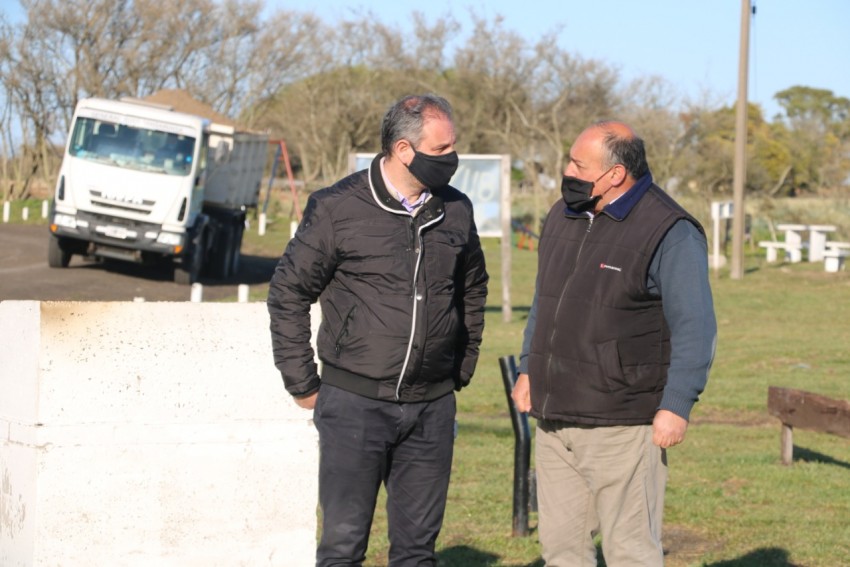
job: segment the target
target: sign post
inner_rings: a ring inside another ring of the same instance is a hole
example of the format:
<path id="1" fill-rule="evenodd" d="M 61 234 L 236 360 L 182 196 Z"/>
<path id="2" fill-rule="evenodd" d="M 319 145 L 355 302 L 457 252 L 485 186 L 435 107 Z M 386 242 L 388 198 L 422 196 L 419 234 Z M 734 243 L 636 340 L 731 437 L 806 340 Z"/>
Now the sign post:
<path id="1" fill-rule="evenodd" d="M 720 229 L 721 219 L 725 222 L 734 217 L 734 210 L 733 201 L 711 202 L 711 213 L 713 229 L 712 237 L 713 241 L 713 251 L 711 265 L 716 270 L 726 265 L 727 261 L 725 255 L 721 255 L 720 248 Z"/>

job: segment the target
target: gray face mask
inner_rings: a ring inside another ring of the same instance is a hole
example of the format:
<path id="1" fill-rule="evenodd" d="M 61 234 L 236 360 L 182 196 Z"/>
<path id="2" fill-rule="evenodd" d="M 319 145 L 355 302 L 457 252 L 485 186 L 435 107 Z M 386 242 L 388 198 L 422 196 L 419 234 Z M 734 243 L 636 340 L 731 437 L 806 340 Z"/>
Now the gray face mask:
<path id="1" fill-rule="evenodd" d="M 458 168 L 459 159 L 455 151 L 442 155 L 431 155 L 420 152 L 414 148 L 414 158 L 408 166 L 409 172 L 428 189 L 438 189 L 447 185 Z"/>

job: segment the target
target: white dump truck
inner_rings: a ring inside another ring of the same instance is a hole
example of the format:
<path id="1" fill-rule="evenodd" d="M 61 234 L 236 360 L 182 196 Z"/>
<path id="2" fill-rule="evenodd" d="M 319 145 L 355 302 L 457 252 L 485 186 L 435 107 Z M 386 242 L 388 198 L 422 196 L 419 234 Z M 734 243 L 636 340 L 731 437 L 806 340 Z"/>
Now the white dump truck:
<path id="1" fill-rule="evenodd" d="M 51 216 L 48 258 L 50 267 L 67 267 L 73 255 L 148 263 L 167 261 L 174 265 L 174 281 L 185 284 L 196 282 L 202 273 L 221 280 L 238 271 L 247 211 L 257 204 L 268 151 L 268 136 L 240 129 L 207 107 L 185 95 L 178 97 L 191 112 L 177 111 L 174 106 L 138 99 L 107 100 L 94 98 L 81 100 L 76 107 L 55 191 Z"/>

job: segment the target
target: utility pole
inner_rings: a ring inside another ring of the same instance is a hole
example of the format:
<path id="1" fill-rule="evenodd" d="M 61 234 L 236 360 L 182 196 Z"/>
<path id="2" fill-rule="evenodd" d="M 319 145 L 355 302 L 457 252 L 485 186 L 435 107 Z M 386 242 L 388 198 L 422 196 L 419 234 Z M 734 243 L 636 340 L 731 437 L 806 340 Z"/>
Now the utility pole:
<path id="1" fill-rule="evenodd" d="M 746 152 L 748 104 L 747 97 L 749 36 L 751 6 L 751 0 L 741 0 L 738 90 L 736 117 L 736 130 L 734 160 L 733 193 L 733 215 L 732 237 L 733 243 L 731 269 L 731 279 L 742 279 L 744 274 L 743 263 L 743 248 L 745 216 L 744 199 L 744 188 L 746 177 Z"/>

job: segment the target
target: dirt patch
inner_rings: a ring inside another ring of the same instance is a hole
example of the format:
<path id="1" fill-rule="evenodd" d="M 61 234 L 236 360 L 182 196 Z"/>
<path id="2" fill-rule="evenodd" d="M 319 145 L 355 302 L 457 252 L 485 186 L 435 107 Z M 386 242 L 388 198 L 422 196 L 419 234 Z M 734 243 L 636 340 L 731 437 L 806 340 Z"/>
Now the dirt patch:
<path id="1" fill-rule="evenodd" d="M 680 526 L 669 526 L 665 525 L 662 540 L 665 557 L 665 566 L 670 567 L 684 567 L 693 564 L 701 559 L 707 552 L 723 550 L 723 542 L 719 540 L 712 540 L 693 530 Z"/>

